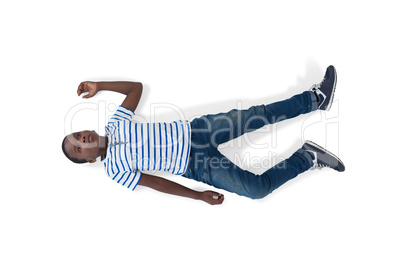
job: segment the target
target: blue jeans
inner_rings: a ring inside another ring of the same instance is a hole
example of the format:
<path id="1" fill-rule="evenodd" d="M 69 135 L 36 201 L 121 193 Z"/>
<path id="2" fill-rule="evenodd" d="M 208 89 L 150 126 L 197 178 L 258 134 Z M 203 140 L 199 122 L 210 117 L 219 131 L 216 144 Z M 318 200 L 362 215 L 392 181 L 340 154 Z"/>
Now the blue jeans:
<path id="1" fill-rule="evenodd" d="M 226 113 L 221 113 L 214 115 L 207 115 L 191 120 L 191 147 L 188 166 L 185 172 L 182 176 L 206 183 L 215 187 L 221 189 L 254 199 L 263 198 L 289 180 L 295 177 L 299 174 L 311 168 L 313 164 L 312 159 L 309 154 L 302 149 L 297 150 L 291 157 L 281 162 L 260 175 L 256 175 L 246 170 L 240 168 L 234 164 L 217 150 L 218 145 L 224 143 L 241 135 L 258 129 L 268 124 L 273 124 L 283 120 L 295 117 L 301 114 L 308 113 L 317 109 L 317 99 L 312 91 L 307 91 L 286 100 L 267 105 L 254 106 L 246 110 L 240 110 L 234 109 Z"/>

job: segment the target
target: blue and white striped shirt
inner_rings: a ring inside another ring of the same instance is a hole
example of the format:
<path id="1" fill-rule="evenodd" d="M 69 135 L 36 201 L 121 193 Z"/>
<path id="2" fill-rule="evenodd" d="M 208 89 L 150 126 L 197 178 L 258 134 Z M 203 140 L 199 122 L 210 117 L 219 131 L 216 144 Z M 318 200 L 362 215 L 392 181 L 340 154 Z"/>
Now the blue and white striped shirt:
<path id="1" fill-rule="evenodd" d="M 105 171 L 110 178 L 120 184 L 130 189 L 134 190 L 141 177 L 141 171 L 167 171 L 173 174 L 181 175 L 185 172 L 187 167 L 191 143 L 190 122 L 175 121 L 171 123 L 137 123 L 133 121 L 135 113 L 120 105 L 117 110 L 110 120 L 105 128 L 108 139 L 108 147 L 104 165 Z"/>

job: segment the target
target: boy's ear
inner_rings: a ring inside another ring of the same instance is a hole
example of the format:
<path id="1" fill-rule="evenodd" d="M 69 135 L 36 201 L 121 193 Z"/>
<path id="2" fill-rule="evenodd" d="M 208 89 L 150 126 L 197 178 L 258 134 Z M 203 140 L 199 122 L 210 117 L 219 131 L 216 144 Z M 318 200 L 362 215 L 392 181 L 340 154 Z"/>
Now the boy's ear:
<path id="1" fill-rule="evenodd" d="M 90 163 L 95 163 L 96 162 L 96 158 L 92 158 L 87 161 Z"/>

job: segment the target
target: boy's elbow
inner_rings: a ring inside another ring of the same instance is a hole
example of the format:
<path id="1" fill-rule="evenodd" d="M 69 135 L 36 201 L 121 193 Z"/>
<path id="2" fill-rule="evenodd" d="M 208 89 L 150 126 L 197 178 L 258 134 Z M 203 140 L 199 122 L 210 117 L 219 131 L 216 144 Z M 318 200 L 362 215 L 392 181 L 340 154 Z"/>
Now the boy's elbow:
<path id="1" fill-rule="evenodd" d="M 143 84 L 141 82 L 137 82 L 137 88 L 141 93 L 143 89 Z"/>

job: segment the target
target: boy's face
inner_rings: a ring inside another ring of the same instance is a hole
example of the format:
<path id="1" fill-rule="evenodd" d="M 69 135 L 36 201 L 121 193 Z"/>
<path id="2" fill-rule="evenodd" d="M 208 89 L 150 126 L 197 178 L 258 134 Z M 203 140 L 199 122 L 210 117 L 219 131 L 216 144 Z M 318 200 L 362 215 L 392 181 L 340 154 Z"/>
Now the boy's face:
<path id="1" fill-rule="evenodd" d="M 99 156 L 99 135 L 94 131 L 82 131 L 76 132 L 71 134 L 67 136 L 65 143 L 65 149 L 68 155 L 71 157 L 82 160 L 86 160 L 91 163 L 96 162 L 96 158 Z"/>

